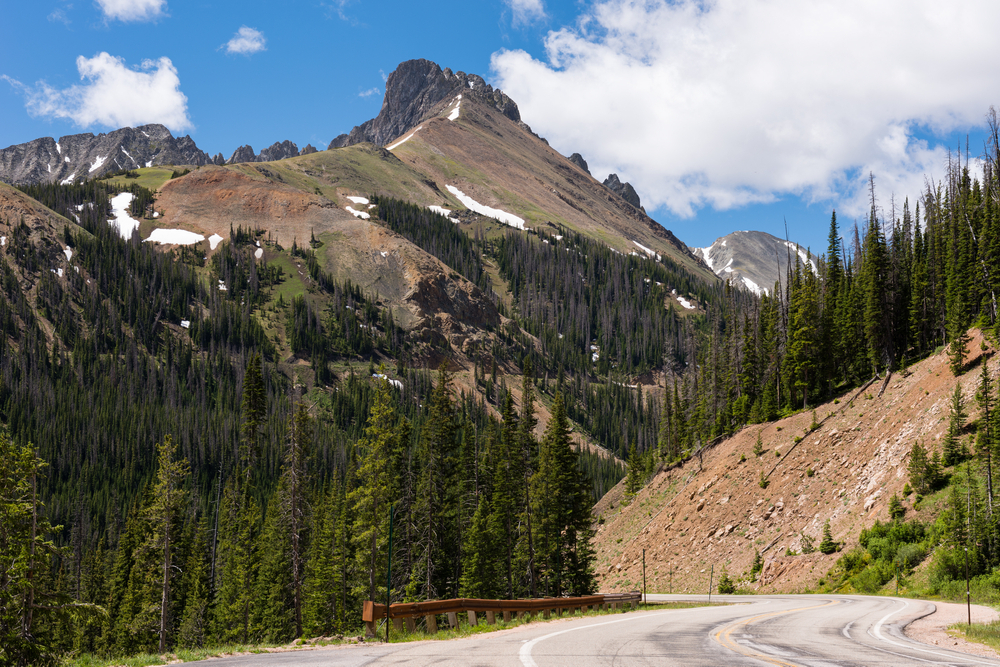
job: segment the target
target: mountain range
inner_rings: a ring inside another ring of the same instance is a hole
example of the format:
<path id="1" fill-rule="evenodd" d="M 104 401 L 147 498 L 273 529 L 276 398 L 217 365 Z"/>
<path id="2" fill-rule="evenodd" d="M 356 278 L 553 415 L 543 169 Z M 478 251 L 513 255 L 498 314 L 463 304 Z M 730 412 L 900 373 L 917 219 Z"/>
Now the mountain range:
<path id="1" fill-rule="evenodd" d="M 785 281 L 790 263 L 797 262 L 818 274 L 817 260 L 798 244 L 777 238 L 765 232 L 751 231 L 737 231 L 718 239 L 710 246 L 703 248 L 692 248 L 693 253 L 702 259 L 717 276 L 736 285 L 740 285 L 758 295 L 773 293 L 776 282 Z"/>

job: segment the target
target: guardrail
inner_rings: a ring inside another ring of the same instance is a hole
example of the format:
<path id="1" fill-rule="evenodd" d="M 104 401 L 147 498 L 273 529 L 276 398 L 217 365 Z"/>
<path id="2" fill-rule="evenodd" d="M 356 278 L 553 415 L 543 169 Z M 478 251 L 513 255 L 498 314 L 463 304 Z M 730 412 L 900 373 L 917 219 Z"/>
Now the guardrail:
<path id="1" fill-rule="evenodd" d="M 473 599 L 464 598 L 408 603 L 390 604 L 388 616 L 397 631 L 401 631 L 404 626 L 411 634 L 416 628 L 415 618 L 424 617 L 427 633 L 437 633 L 437 615 L 447 615 L 449 627 L 458 627 L 458 614 L 465 611 L 470 625 L 477 625 L 479 613 L 484 614 L 487 624 L 495 624 L 497 614 L 502 615 L 503 621 L 510 621 L 515 614 L 520 618 L 540 615 L 548 619 L 554 612 L 558 617 L 565 610 L 581 609 L 585 613 L 589 608 L 618 609 L 628 605 L 635 608 L 642 599 L 641 592 L 630 592 L 576 597 L 505 600 Z M 376 622 L 386 618 L 386 605 L 365 600 L 362 615 L 368 636 L 375 636 Z"/>

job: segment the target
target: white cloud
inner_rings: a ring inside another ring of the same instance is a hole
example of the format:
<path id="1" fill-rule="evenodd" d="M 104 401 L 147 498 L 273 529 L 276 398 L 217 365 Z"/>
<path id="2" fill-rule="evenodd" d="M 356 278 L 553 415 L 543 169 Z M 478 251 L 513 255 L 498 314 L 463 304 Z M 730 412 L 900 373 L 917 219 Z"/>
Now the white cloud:
<path id="1" fill-rule="evenodd" d="M 153 20 L 164 15 L 166 0 L 96 0 L 99 6 L 107 19 L 116 19 L 124 22 Z"/>
<path id="2" fill-rule="evenodd" d="M 701 207 L 730 208 L 792 194 L 810 201 L 867 202 L 865 186 L 869 169 L 875 173 L 881 198 L 910 196 L 912 205 L 928 171 L 942 173 L 945 149 L 917 141 L 915 130 L 945 132 L 980 125 L 1000 83 L 1000 41 L 991 37 L 992 27 L 1000 23 L 1000 3 L 975 0 L 945 7 L 935 0 L 822 0 L 814 2 L 795 0 L 603 0 L 590 7 L 575 26 L 548 33 L 544 62 L 520 50 L 495 53 L 491 62 L 499 85 L 516 100 L 526 121 L 563 153 L 582 152 L 596 175 L 615 171 L 637 188 L 647 209 L 664 206 L 685 217 Z"/>
<path id="3" fill-rule="evenodd" d="M 545 18 L 546 14 L 542 0 L 504 0 L 511 10 L 513 15 L 513 24 L 515 25 L 531 23 L 533 21 Z"/>
<path id="4" fill-rule="evenodd" d="M 69 119 L 83 127 L 96 124 L 114 128 L 152 123 L 160 123 L 175 131 L 192 128 L 187 112 L 187 97 L 181 92 L 178 74 L 170 59 L 163 56 L 157 60 L 146 60 L 137 68 L 128 68 L 122 59 L 103 52 L 89 59 L 80 55 L 76 62 L 81 78 L 85 83 L 58 90 L 41 81 L 32 86 L 24 86 L 8 79 L 25 94 L 27 108 L 32 115 Z"/>
<path id="5" fill-rule="evenodd" d="M 381 93 L 381 89 L 377 87 L 373 87 L 363 91 L 359 93 L 359 97 L 366 98 L 370 97 L 374 95 L 377 95 Z"/>
<path id="6" fill-rule="evenodd" d="M 226 52 L 245 55 L 249 55 L 266 49 L 266 40 L 262 32 L 244 25 L 237 32 L 225 45 Z"/>

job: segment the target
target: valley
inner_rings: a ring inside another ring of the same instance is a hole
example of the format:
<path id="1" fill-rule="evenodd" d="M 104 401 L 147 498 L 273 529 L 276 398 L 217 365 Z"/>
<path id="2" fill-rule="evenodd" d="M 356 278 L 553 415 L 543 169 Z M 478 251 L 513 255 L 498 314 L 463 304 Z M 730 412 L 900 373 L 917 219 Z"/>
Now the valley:
<path id="1" fill-rule="evenodd" d="M 996 270 L 1000 231 L 996 171 L 972 179 L 959 160 L 941 188 L 886 220 L 875 204 L 864 228 L 841 229 L 833 213 L 825 254 L 757 232 L 737 232 L 696 250 L 647 215 L 630 183 L 592 177 L 582 156 L 563 157 L 522 120 L 515 102 L 477 76 L 409 60 L 388 76 L 382 112 L 317 152 L 282 141 L 258 154 L 245 145 L 227 161 L 149 124 L 94 137 L 42 139 L 1 150 L 0 231 L 0 417 L 8 502 L 2 555 L 17 566 L 0 629 L 38 654 L 127 655 L 171 647 L 277 642 L 354 632 L 364 600 L 559 596 L 639 588 L 644 571 L 650 591 L 699 593 L 724 584 L 746 593 L 887 592 L 892 579 L 911 593 L 956 594 L 958 548 L 972 543 L 976 591 L 988 590 L 1000 561 L 1000 521 L 993 516 L 993 462 L 1000 449 L 996 400 Z M 24 620 L 36 597 L 45 598 L 30 642 Z M 111 148 L 133 161 L 107 160 Z"/>

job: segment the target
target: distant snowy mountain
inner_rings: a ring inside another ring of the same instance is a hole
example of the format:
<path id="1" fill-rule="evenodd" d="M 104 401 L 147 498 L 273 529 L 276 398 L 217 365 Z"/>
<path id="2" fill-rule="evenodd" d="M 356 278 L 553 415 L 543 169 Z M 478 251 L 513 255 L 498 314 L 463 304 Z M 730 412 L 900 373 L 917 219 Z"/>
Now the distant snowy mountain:
<path id="1" fill-rule="evenodd" d="M 717 276 L 743 287 L 759 295 L 770 294 L 779 278 L 784 281 L 789 259 L 809 266 L 814 273 L 819 272 L 815 259 L 809 256 L 809 250 L 795 243 L 783 240 L 765 232 L 749 231 L 738 231 L 717 239 L 710 247 L 690 249 L 696 256 L 702 259 Z"/>

